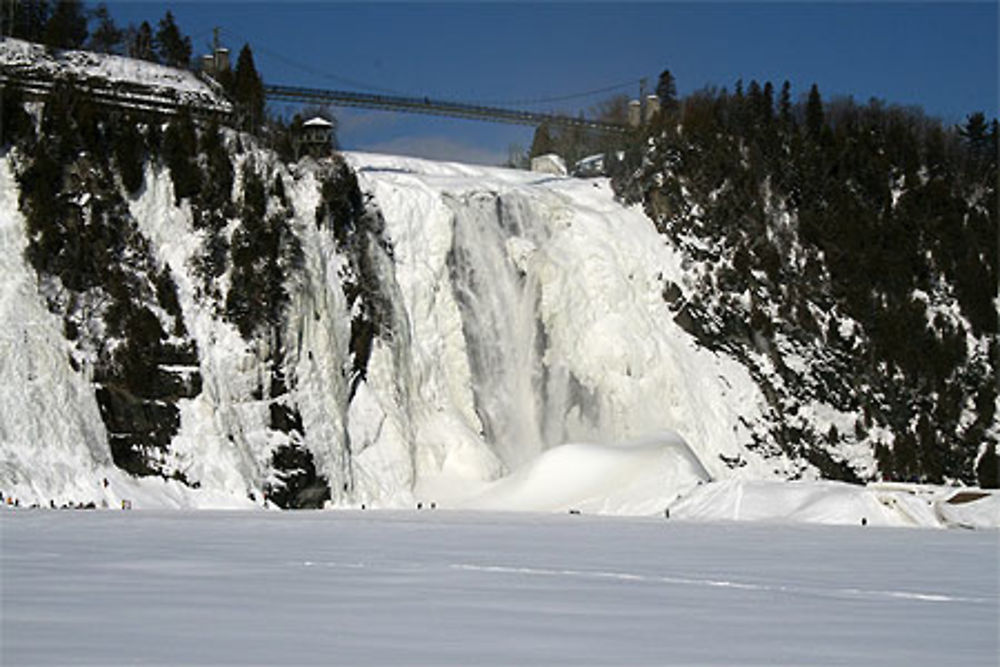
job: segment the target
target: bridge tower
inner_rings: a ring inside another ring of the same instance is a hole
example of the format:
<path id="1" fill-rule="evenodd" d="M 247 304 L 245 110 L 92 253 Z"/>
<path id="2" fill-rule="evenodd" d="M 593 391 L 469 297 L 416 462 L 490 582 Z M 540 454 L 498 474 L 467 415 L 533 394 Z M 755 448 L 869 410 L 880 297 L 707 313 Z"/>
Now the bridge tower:
<path id="1" fill-rule="evenodd" d="M 222 46 L 219 37 L 220 28 L 216 26 L 213 30 L 213 53 L 202 55 L 202 71 L 210 75 L 216 77 L 222 72 L 230 69 L 230 52 L 228 48 Z"/>

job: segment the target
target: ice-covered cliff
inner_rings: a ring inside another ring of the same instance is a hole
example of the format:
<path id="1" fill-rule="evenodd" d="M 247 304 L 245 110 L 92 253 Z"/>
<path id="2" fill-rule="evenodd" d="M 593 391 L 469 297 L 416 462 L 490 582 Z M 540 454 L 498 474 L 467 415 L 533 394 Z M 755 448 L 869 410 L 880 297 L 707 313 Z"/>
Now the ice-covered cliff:
<path id="1" fill-rule="evenodd" d="M 662 295 L 665 284 L 679 279 L 679 260 L 638 209 L 621 207 L 605 181 L 547 177 L 525 172 L 366 154 L 346 156 L 384 229 L 333 231 L 318 221 L 326 166 L 308 160 L 288 167 L 263 150 L 236 157 L 237 174 L 249 163 L 265 182 L 281 181 L 283 194 L 267 198 L 268 215 L 281 209 L 301 254 L 283 277 L 288 296 L 282 318 L 268 335 L 247 338 L 207 293 L 197 265 L 210 238 L 186 198 L 177 203 L 169 170 L 147 162 L 143 185 L 126 203 L 155 270 L 170 273 L 186 332 L 197 354 L 196 368 L 170 367 L 169 372 L 200 374 L 200 390 L 175 397 L 179 423 L 162 455 L 177 479 L 127 476 L 114 465 L 87 357 L 74 351 L 50 305 L 65 298 L 66 286 L 33 272 L 24 255 L 29 240 L 9 155 L 1 172 L 4 342 L 0 490 L 38 503 L 139 498 L 151 505 L 223 506 L 256 503 L 281 480 L 275 462 L 282 445 L 309 453 L 312 462 L 293 459 L 285 470 L 313 465 L 335 504 L 408 505 L 417 500 L 460 503 L 491 481 L 518 470 L 552 447 L 571 442 L 611 445 L 666 428 L 679 434 L 709 476 L 784 477 L 796 468 L 780 455 L 766 460 L 745 448 L 763 398 L 741 365 L 701 348 L 675 324 Z M 363 326 L 366 289 L 380 314 L 365 336 Z M 235 278 L 231 267 L 212 284 L 224 293 Z M 241 223 L 234 219 L 221 232 L 233 244 Z"/>

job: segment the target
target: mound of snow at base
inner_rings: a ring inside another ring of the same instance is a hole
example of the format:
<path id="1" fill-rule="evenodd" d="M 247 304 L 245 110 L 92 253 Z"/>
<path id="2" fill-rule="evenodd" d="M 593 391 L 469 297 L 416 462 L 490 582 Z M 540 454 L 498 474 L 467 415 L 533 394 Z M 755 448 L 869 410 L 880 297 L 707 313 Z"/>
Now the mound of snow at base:
<path id="1" fill-rule="evenodd" d="M 658 513 L 679 494 L 709 480 L 710 476 L 686 443 L 674 432 L 662 432 L 619 444 L 566 444 L 548 450 L 515 472 L 487 486 L 480 494 L 459 503 L 462 508 L 510 511 L 566 511 L 572 509 L 588 513 L 640 515 Z"/>
<path id="2" fill-rule="evenodd" d="M 918 527 L 961 527 L 993 528 L 1000 527 L 1000 494 L 989 494 L 979 500 L 962 505 L 949 505 L 946 499 L 957 491 L 949 487 L 916 487 L 909 489 L 875 485 L 862 486 L 830 481 L 797 482 L 755 481 L 730 479 L 700 486 L 670 505 L 670 517 L 701 522 L 716 520 L 787 522 L 839 525 L 858 525 L 862 523 L 873 526 Z"/>
<path id="3" fill-rule="evenodd" d="M 955 504 L 948 502 L 936 502 L 937 514 L 947 525 L 952 525 L 970 528 L 1000 528 L 1000 493 L 995 489 L 983 497 L 972 501 Z"/>

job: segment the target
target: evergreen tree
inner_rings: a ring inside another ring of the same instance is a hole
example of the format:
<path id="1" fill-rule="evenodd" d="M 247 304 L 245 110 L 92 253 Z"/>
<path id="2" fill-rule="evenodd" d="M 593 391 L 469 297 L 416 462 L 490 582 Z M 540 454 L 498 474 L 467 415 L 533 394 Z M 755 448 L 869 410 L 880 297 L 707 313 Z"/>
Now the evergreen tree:
<path id="1" fill-rule="evenodd" d="M 779 99 L 779 117 L 783 126 L 790 127 L 793 122 L 790 89 L 790 85 L 789 81 L 785 80 L 782 87 Z"/>
<path id="2" fill-rule="evenodd" d="M 170 171 L 174 186 L 175 202 L 179 204 L 182 199 L 196 195 L 201 189 L 201 174 L 195 159 L 198 154 L 197 136 L 193 121 L 188 111 L 184 109 L 171 120 L 164 135 L 163 144 L 163 157 Z"/>
<path id="3" fill-rule="evenodd" d="M 167 11 L 164 18 L 160 20 L 156 38 L 157 51 L 163 63 L 171 67 L 185 68 L 189 66 L 192 53 L 191 39 L 183 35 L 176 24 L 171 12 Z"/>
<path id="4" fill-rule="evenodd" d="M 114 126 L 111 141 L 111 149 L 118 166 L 123 184 L 130 195 L 138 192 L 143 183 L 143 167 L 145 160 L 145 149 L 143 138 L 132 122 L 126 122 Z"/>
<path id="5" fill-rule="evenodd" d="M 74 49 L 82 47 L 88 37 L 87 17 L 82 4 L 79 0 L 59 0 L 54 9 L 45 27 L 44 42 L 51 47 L 67 49 Z"/>
<path id="6" fill-rule="evenodd" d="M 90 49 L 99 53 L 120 54 L 124 43 L 125 33 L 115 25 L 106 4 L 102 3 L 93 12 L 92 17 L 97 23 L 96 29 L 91 33 L 89 45 Z"/>
<path id="7" fill-rule="evenodd" d="M 676 86 L 674 77 L 667 68 L 660 73 L 656 89 L 656 94 L 660 100 L 661 108 L 665 111 L 675 111 L 678 107 Z"/>
<path id="8" fill-rule="evenodd" d="M 535 130 L 530 152 L 530 157 L 536 157 L 554 152 L 554 143 L 552 139 L 548 125 L 544 123 Z"/>
<path id="9" fill-rule="evenodd" d="M 958 133 L 966 141 L 971 153 L 978 158 L 988 157 L 991 147 L 990 130 L 984 112 L 975 112 L 967 117 L 966 124 L 958 128 Z"/>
<path id="10" fill-rule="evenodd" d="M 18 2 L 11 0 L 4 0 L 0 14 L 0 33 L 9 36 L 34 42 L 44 42 L 46 27 L 52 8 L 47 0 L 22 0 Z"/>
<path id="11" fill-rule="evenodd" d="M 126 40 L 127 44 L 127 52 L 129 57 L 140 59 L 152 62 L 158 62 L 154 48 L 154 41 L 151 25 L 144 20 L 141 25 L 137 28 L 130 26 Z"/>
<path id="12" fill-rule="evenodd" d="M 231 197 L 234 175 L 229 152 L 217 124 L 214 123 L 205 129 L 200 138 L 199 153 L 204 155 L 205 165 L 205 176 L 201 196 L 201 204 L 216 210 L 226 210 L 231 203 Z"/>
<path id="13" fill-rule="evenodd" d="M 817 85 L 814 83 L 811 87 L 807 101 L 806 112 L 806 129 L 809 137 L 815 140 L 819 140 L 824 124 L 824 112 L 821 97 Z"/>
<path id="14" fill-rule="evenodd" d="M 263 83 L 255 67 L 251 47 L 245 43 L 238 56 L 232 79 L 232 94 L 240 109 L 242 116 L 243 126 L 250 131 L 255 131 L 260 127 L 264 120 L 265 99 L 263 89 Z"/>
<path id="15" fill-rule="evenodd" d="M 769 98 L 765 98 L 764 92 L 760 85 L 756 80 L 752 80 L 748 88 L 747 95 L 747 100 L 749 105 L 752 124 L 749 129 L 754 130 L 758 129 L 757 124 L 762 122 L 770 117 L 771 111 Z"/>

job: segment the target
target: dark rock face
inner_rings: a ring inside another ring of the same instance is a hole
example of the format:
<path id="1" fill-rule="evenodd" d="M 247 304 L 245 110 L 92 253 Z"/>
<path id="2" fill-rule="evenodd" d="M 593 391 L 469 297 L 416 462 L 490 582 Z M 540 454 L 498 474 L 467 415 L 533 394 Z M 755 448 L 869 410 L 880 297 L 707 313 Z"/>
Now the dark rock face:
<path id="1" fill-rule="evenodd" d="M 115 465 L 131 474 L 141 476 L 161 473 L 154 464 L 157 452 L 165 451 L 180 425 L 179 412 L 174 404 L 161 404 L 137 397 L 125 390 L 104 385 L 97 388 L 97 397 L 101 415 L 107 430 L 112 455 Z"/>
<path id="2" fill-rule="evenodd" d="M 269 428 L 282 433 L 288 437 L 289 442 L 278 446 L 271 456 L 272 476 L 276 479 L 265 487 L 266 497 L 280 507 L 286 509 L 319 509 L 332 497 L 328 479 L 317 471 L 312 453 L 302 445 L 305 431 L 301 415 L 295 407 L 288 404 L 286 379 L 280 371 L 272 374 L 270 385 Z"/>
<path id="3" fill-rule="evenodd" d="M 339 250 L 349 258 L 349 265 L 340 277 L 342 288 L 350 309 L 356 312 L 351 322 L 350 352 L 352 360 L 350 396 L 354 395 L 359 383 L 365 380 L 375 338 L 391 336 L 392 314 L 392 297 L 389 288 L 381 282 L 378 266 L 383 259 L 391 260 L 393 255 L 392 246 L 385 234 L 385 224 L 380 212 L 368 203 L 360 190 L 356 176 L 344 162 L 336 162 L 335 167 L 327 173 L 321 187 L 321 200 L 316 211 L 317 225 L 333 232 Z"/>
<path id="4" fill-rule="evenodd" d="M 40 135 L 25 134 L 20 137 L 21 154 L 35 157 L 18 165 L 21 201 L 30 236 L 25 256 L 38 273 L 50 310 L 63 318 L 65 335 L 74 344 L 70 361 L 76 369 L 88 364 L 92 369 L 96 396 L 115 464 L 134 475 L 154 475 L 183 479 L 182 471 L 168 448 L 181 423 L 176 401 L 197 396 L 201 390 L 197 347 L 187 332 L 178 301 L 176 286 L 167 267 L 161 269 L 130 212 L 116 178 L 120 164 L 117 147 L 124 142 L 136 142 L 132 149 L 146 156 L 150 134 L 137 131 L 140 121 L 127 117 L 114 119 L 98 113 L 69 89 L 44 108 Z"/>
<path id="5" fill-rule="evenodd" d="M 97 384 L 96 395 L 101 415 L 107 429 L 113 460 L 117 466 L 135 475 L 164 474 L 171 477 L 180 477 L 180 470 L 166 470 L 155 464 L 169 448 L 171 440 L 180 428 L 180 415 L 176 403 L 179 399 L 196 397 L 202 389 L 196 352 L 161 346 L 137 343 L 130 340 L 123 356 L 132 355 L 121 373 L 113 372 L 101 375 Z M 169 364 L 174 370 L 163 370 L 164 364 Z"/>

